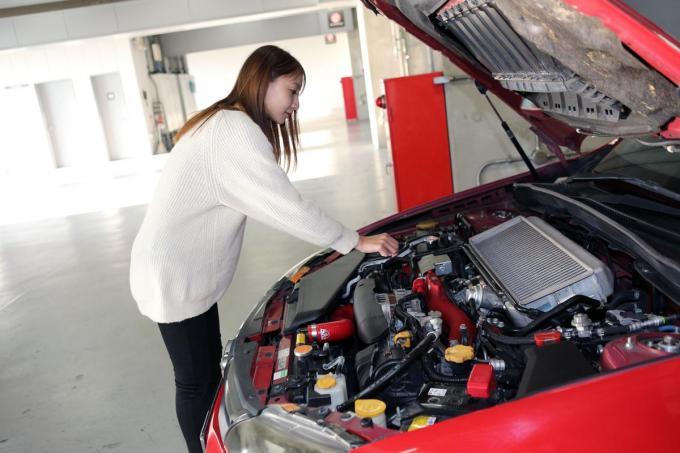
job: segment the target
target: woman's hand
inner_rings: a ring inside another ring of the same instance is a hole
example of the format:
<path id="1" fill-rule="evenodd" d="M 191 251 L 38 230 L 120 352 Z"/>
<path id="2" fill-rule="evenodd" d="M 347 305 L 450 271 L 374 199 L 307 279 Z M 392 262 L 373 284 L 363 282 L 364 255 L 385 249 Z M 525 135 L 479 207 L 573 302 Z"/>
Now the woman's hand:
<path id="1" fill-rule="evenodd" d="M 396 255 L 399 246 L 398 241 L 386 233 L 370 236 L 359 236 L 359 240 L 355 248 L 359 251 L 365 253 L 372 253 L 377 252 L 382 256 L 392 256 Z"/>

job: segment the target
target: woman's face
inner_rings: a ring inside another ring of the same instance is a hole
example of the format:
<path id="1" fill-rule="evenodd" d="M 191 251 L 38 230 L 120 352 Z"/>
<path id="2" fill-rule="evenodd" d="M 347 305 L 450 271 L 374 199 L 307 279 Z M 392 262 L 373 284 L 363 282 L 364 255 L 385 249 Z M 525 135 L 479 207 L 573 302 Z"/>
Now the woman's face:
<path id="1" fill-rule="evenodd" d="M 291 117 L 292 113 L 299 108 L 299 95 L 302 84 L 302 76 L 282 75 L 270 82 L 265 97 L 264 104 L 266 113 L 271 120 L 279 124 L 284 124 L 286 120 Z"/>

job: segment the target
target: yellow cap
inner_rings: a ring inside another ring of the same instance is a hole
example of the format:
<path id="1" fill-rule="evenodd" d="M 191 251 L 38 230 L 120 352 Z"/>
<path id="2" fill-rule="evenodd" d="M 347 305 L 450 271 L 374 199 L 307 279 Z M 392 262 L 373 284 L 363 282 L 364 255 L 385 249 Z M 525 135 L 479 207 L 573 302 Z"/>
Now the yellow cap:
<path id="1" fill-rule="evenodd" d="M 358 417 L 362 418 L 371 417 L 375 417 L 380 415 L 384 413 L 386 409 L 386 405 L 383 401 L 376 399 L 359 399 L 355 401 L 355 411 Z"/>
<path id="2" fill-rule="evenodd" d="M 296 346 L 304 345 L 306 342 L 306 338 L 305 334 L 301 332 L 296 335 Z"/>
<path id="3" fill-rule="evenodd" d="M 434 220 L 429 220 L 431 221 L 424 221 L 416 225 L 416 228 L 420 230 L 427 230 L 432 229 L 438 226 L 438 222 Z"/>
<path id="4" fill-rule="evenodd" d="M 422 415 L 414 418 L 407 431 L 411 431 L 419 429 L 424 428 L 433 424 L 436 422 L 436 417 L 432 416 Z"/>
<path id="5" fill-rule="evenodd" d="M 405 348 L 410 348 L 411 346 L 411 332 L 407 331 L 403 331 L 396 333 L 394 336 L 394 343 L 398 345 L 400 344 Z"/>
<path id="6" fill-rule="evenodd" d="M 445 360 L 449 362 L 459 363 L 463 363 L 474 358 L 474 350 L 471 346 L 461 345 L 456 345 L 451 347 L 450 347 L 445 350 Z"/>
<path id="7" fill-rule="evenodd" d="M 285 411 L 289 412 L 293 412 L 299 410 L 300 408 L 301 407 L 296 404 L 292 403 L 285 403 L 280 405 Z"/>
<path id="8" fill-rule="evenodd" d="M 310 345 L 303 344 L 303 345 L 296 346 L 294 350 L 294 355 L 299 358 L 302 358 L 307 356 L 312 353 L 313 347 Z"/>
<path id="9" fill-rule="evenodd" d="M 317 377 L 316 386 L 320 389 L 329 389 L 335 387 L 336 383 L 336 379 L 334 375 L 332 374 L 327 374 L 329 375 L 325 375 Z"/>

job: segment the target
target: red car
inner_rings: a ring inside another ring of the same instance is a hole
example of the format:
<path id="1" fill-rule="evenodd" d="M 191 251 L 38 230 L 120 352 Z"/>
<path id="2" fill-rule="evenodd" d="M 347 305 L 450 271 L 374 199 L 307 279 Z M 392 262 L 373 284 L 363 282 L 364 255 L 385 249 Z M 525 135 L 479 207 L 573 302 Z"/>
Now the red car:
<path id="1" fill-rule="evenodd" d="M 413 209 L 364 228 L 362 234 L 388 232 L 401 242 L 400 254 L 389 259 L 355 252 L 342 256 L 327 249 L 302 262 L 273 286 L 244 323 L 237 337 L 227 343 L 223 360 L 224 377 L 204 427 L 203 440 L 207 452 L 344 451 L 580 451 L 653 452 L 680 451 L 672 432 L 680 423 L 680 145 L 680 42 L 619 0 L 364 0 L 365 6 L 388 17 L 445 55 L 477 81 L 480 91 L 490 90 L 532 123 L 560 161 L 536 170 L 527 158 L 528 172 Z M 612 136 L 612 142 L 592 152 L 565 160 L 560 145 L 577 150 L 586 134 Z"/>

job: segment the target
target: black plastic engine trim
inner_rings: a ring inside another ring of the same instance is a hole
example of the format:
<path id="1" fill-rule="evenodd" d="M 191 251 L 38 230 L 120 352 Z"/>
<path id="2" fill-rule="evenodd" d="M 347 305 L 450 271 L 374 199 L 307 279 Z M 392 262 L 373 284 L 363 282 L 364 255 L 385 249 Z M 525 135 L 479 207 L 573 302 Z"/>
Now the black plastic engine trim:
<path id="1" fill-rule="evenodd" d="M 347 281 L 357 269 L 365 254 L 355 250 L 328 265 L 304 277 L 299 283 L 297 301 L 286 305 L 284 320 L 284 334 L 293 332 L 302 325 L 316 320 L 328 311 L 335 297 L 343 288 Z"/>
<path id="2" fill-rule="evenodd" d="M 564 342 L 540 347 L 529 347 L 524 351 L 527 361 L 516 396 L 520 398 L 532 393 L 551 387 L 565 384 L 577 379 L 595 375 L 596 371 L 574 343 L 568 342 Z"/>

